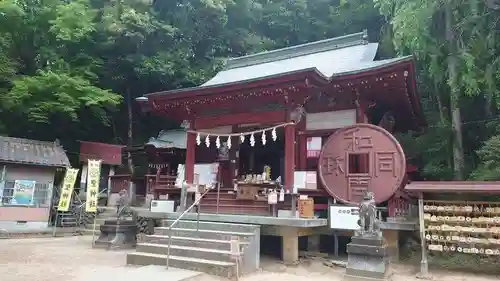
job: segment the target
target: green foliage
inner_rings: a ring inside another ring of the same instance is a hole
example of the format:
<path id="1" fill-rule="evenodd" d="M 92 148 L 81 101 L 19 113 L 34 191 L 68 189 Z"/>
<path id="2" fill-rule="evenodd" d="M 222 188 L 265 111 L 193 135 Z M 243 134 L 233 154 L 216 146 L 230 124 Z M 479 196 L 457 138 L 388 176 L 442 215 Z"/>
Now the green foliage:
<path id="1" fill-rule="evenodd" d="M 35 122 L 48 122 L 50 118 L 53 114 L 63 114 L 68 116 L 74 121 L 78 121 L 78 114 L 80 108 L 87 108 L 100 115 L 95 116 L 106 121 L 106 112 L 99 109 L 113 109 L 120 103 L 121 97 L 108 91 L 91 85 L 89 81 L 81 77 L 75 77 L 71 76 L 66 73 L 58 73 L 51 71 L 39 71 L 37 75 L 21 77 L 13 81 L 13 86 L 9 92 L 3 95 L 0 100 L 5 110 L 15 111 L 26 115 L 29 120 Z"/>
<path id="2" fill-rule="evenodd" d="M 2 122 L 0 132 L 16 136 L 52 140 L 59 137 L 67 147 L 77 139 L 126 143 L 130 121 L 134 127 L 133 142 L 139 143 L 172 124 L 140 115 L 133 98 L 152 92 L 199 85 L 211 77 L 221 66 L 224 59 L 361 31 L 368 28 L 370 40 L 380 42 L 379 58 L 391 57 L 397 54 L 413 54 L 417 59 L 418 86 L 425 115 L 430 126 L 423 132 L 398 135 L 410 161 L 419 166 L 424 177 L 430 179 L 453 179 L 453 134 L 450 107 L 456 103 L 462 110 L 464 144 L 462 148 L 472 178 L 500 179 L 498 152 L 500 146 L 498 126 L 480 120 L 498 120 L 500 67 L 499 13 L 480 0 L 439 1 L 425 0 L 314 0 L 171 0 L 167 1 L 129 0 L 1 0 L 0 5 L 0 114 Z M 446 39 L 445 10 L 451 6 L 453 18 L 452 23 L 456 36 L 456 52 Z M 449 57 L 457 60 L 457 79 L 450 79 Z"/>

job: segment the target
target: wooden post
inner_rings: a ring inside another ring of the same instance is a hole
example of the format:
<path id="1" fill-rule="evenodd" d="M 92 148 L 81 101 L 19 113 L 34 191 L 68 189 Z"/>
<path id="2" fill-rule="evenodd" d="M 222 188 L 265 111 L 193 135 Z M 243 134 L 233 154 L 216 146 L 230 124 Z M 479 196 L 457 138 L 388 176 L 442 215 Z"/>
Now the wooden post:
<path id="1" fill-rule="evenodd" d="M 421 260 L 420 271 L 418 277 L 420 278 L 427 279 L 429 278 L 428 267 L 427 252 L 427 248 L 425 234 L 424 213 L 423 199 L 423 195 L 424 194 L 420 193 L 418 202 L 419 222 L 420 235 L 421 243 L 421 251 L 422 255 Z"/>
<path id="2" fill-rule="evenodd" d="M 107 191 L 107 206 L 111 206 L 110 202 L 112 189 L 112 176 L 116 175 L 115 174 L 114 166 L 112 165 L 110 165 L 109 173 L 108 174 Z"/>
<path id="3" fill-rule="evenodd" d="M 194 178 L 195 153 L 196 147 L 196 134 L 187 132 L 187 138 L 186 148 L 185 171 L 185 180 L 187 185 L 183 184 L 181 188 L 181 196 L 180 201 L 179 212 L 183 212 L 186 208 L 187 198 L 188 194 L 187 189 L 189 185 L 193 184 Z"/>
<path id="4" fill-rule="evenodd" d="M 306 125 L 306 120 L 304 120 L 308 117 L 305 117 L 297 126 L 297 135 L 298 133 L 297 142 L 297 152 L 298 152 L 296 156 L 296 166 L 299 170 L 304 171 L 307 169 L 307 144 Z"/>
<path id="5" fill-rule="evenodd" d="M 295 160 L 295 147 L 296 129 L 295 125 L 289 125 L 285 127 L 285 145 L 284 174 L 284 178 L 285 188 L 289 194 L 290 193 L 292 197 L 291 216 L 294 217 L 296 216 L 296 194 L 294 194 L 294 182 Z"/>
<path id="6" fill-rule="evenodd" d="M 194 169 L 195 161 L 196 139 L 196 135 L 193 133 L 189 133 L 188 131 L 187 136 L 186 152 L 185 167 L 185 180 L 188 184 L 192 184 L 194 179 Z"/>

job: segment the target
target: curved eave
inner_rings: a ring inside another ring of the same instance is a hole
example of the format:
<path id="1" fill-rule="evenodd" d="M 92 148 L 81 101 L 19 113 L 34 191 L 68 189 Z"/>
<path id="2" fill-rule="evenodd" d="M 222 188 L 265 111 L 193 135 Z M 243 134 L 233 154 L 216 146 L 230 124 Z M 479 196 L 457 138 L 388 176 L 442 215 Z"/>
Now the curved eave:
<path id="1" fill-rule="evenodd" d="M 293 71 L 255 79 L 244 80 L 236 82 L 206 86 L 194 87 L 161 92 L 147 94 L 145 96 L 151 103 L 151 100 L 171 100 L 176 99 L 189 98 L 214 94 L 218 94 L 251 89 L 260 88 L 268 86 L 298 82 L 309 83 L 307 86 L 317 86 L 327 84 L 329 79 L 315 68 L 309 68 L 298 71 Z"/>
<path id="2" fill-rule="evenodd" d="M 395 59 L 385 60 L 387 62 L 371 66 L 368 64 L 365 68 L 337 73 L 330 79 L 330 83 L 335 83 L 340 81 L 358 79 L 362 77 L 371 76 L 383 72 L 395 71 L 404 68 L 408 71 L 408 91 L 412 107 L 414 114 L 417 119 L 415 129 L 419 130 L 423 127 L 427 126 L 420 103 L 420 96 L 417 90 L 416 83 L 415 64 L 413 56 L 408 56 Z M 373 63 L 381 62 L 385 62 L 383 61 L 376 61 Z"/>

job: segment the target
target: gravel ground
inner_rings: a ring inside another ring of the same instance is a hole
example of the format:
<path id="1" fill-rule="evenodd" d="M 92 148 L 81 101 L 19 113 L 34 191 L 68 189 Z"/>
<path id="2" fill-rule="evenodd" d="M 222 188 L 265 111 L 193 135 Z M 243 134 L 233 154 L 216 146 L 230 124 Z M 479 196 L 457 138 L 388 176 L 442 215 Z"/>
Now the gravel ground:
<path id="1" fill-rule="evenodd" d="M 74 281 L 87 280 L 97 281 L 94 277 L 96 272 L 113 272 L 130 270 L 125 268 L 125 260 L 126 252 L 120 251 L 108 251 L 91 249 L 91 237 L 78 237 L 50 238 L 18 239 L 0 239 L 0 281 L 52 281 L 57 280 Z M 321 261 L 310 261 L 295 267 L 286 267 L 275 261 L 263 259 L 263 271 L 244 277 L 239 281 L 274 281 L 278 280 L 295 281 L 302 281 L 307 278 L 312 278 L 316 281 L 341 281 L 344 269 L 325 267 Z M 483 281 L 500 280 L 497 276 L 484 276 L 442 271 L 432 271 L 432 279 L 438 281 Z M 391 277 L 391 281 L 415 281 L 415 267 L 398 265 L 394 267 L 395 274 Z M 220 281 L 220 278 L 205 275 L 189 279 L 192 281 Z M 89 271 L 93 274 L 85 274 Z"/>

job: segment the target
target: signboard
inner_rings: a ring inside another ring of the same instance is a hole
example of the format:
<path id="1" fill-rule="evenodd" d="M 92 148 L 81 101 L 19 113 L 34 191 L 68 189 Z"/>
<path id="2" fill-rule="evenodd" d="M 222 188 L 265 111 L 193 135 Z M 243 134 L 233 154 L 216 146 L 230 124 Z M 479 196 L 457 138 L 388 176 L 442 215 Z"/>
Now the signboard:
<path id="1" fill-rule="evenodd" d="M 208 187 L 213 187 L 217 182 L 217 176 L 219 167 L 219 163 L 212 163 L 210 164 L 194 164 L 194 177 L 195 175 L 194 184 L 204 185 Z M 185 164 L 179 164 L 177 171 L 176 186 L 181 188 L 185 178 Z"/>
<path id="2" fill-rule="evenodd" d="M 320 155 L 321 150 L 322 146 L 322 138 L 320 137 L 308 137 L 307 140 L 307 158 L 318 158 Z"/>
<path id="3" fill-rule="evenodd" d="M 57 210 L 65 212 L 69 210 L 69 207 L 71 203 L 72 194 L 73 194 L 74 187 L 79 170 L 80 169 L 67 168 L 66 173 L 64 178 Z"/>
<path id="4" fill-rule="evenodd" d="M 346 230 L 357 230 L 359 227 L 358 223 L 359 217 L 358 207 L 341 206 L 335 205 L 329 205 L 329 224 L 331 229 Z"/>
<path id="5" fill-rule="evenodd" d="M 33 205 L 34 201 L 34 195 L 35 191 L 36 181 L 24 180 L 15 180 L 14 186 L 13 197 L 11 201 L 11 204 L 16 205 L 24 205 L 29 206 Z"/>
<path id="6" fill-rule="evenodd" d="M 85 207 L 86 212 L 97 212 L 97 207 L 99 190 L 100 176 L 101 160 L 88 160 L 87 184 L 86 195 L 86 209 Z"/>
<path id="7" fill-rule="evenodd" d="M 318 164 L 319 177 L 326 191 L 337 200 L 345 204 L 355 205 L 362 201 L 364 195 L 369 191 L 374 193 L 376 203 L 384 202 L 390 198 L 401 186 L 406 174 L 406 158 L 401 146 L 391 134 L 382 128 L 371 124 L 358 124 L 353 126 L 346 127 L 338 130 L 328 138 L 322 149 Z"/>
<path id="8" fill-rule="evenodd" d="M 294 174 L 294 190 L 316 190 L 317 188 L 317 173 L 314 171 L 295 171 Z"/>

